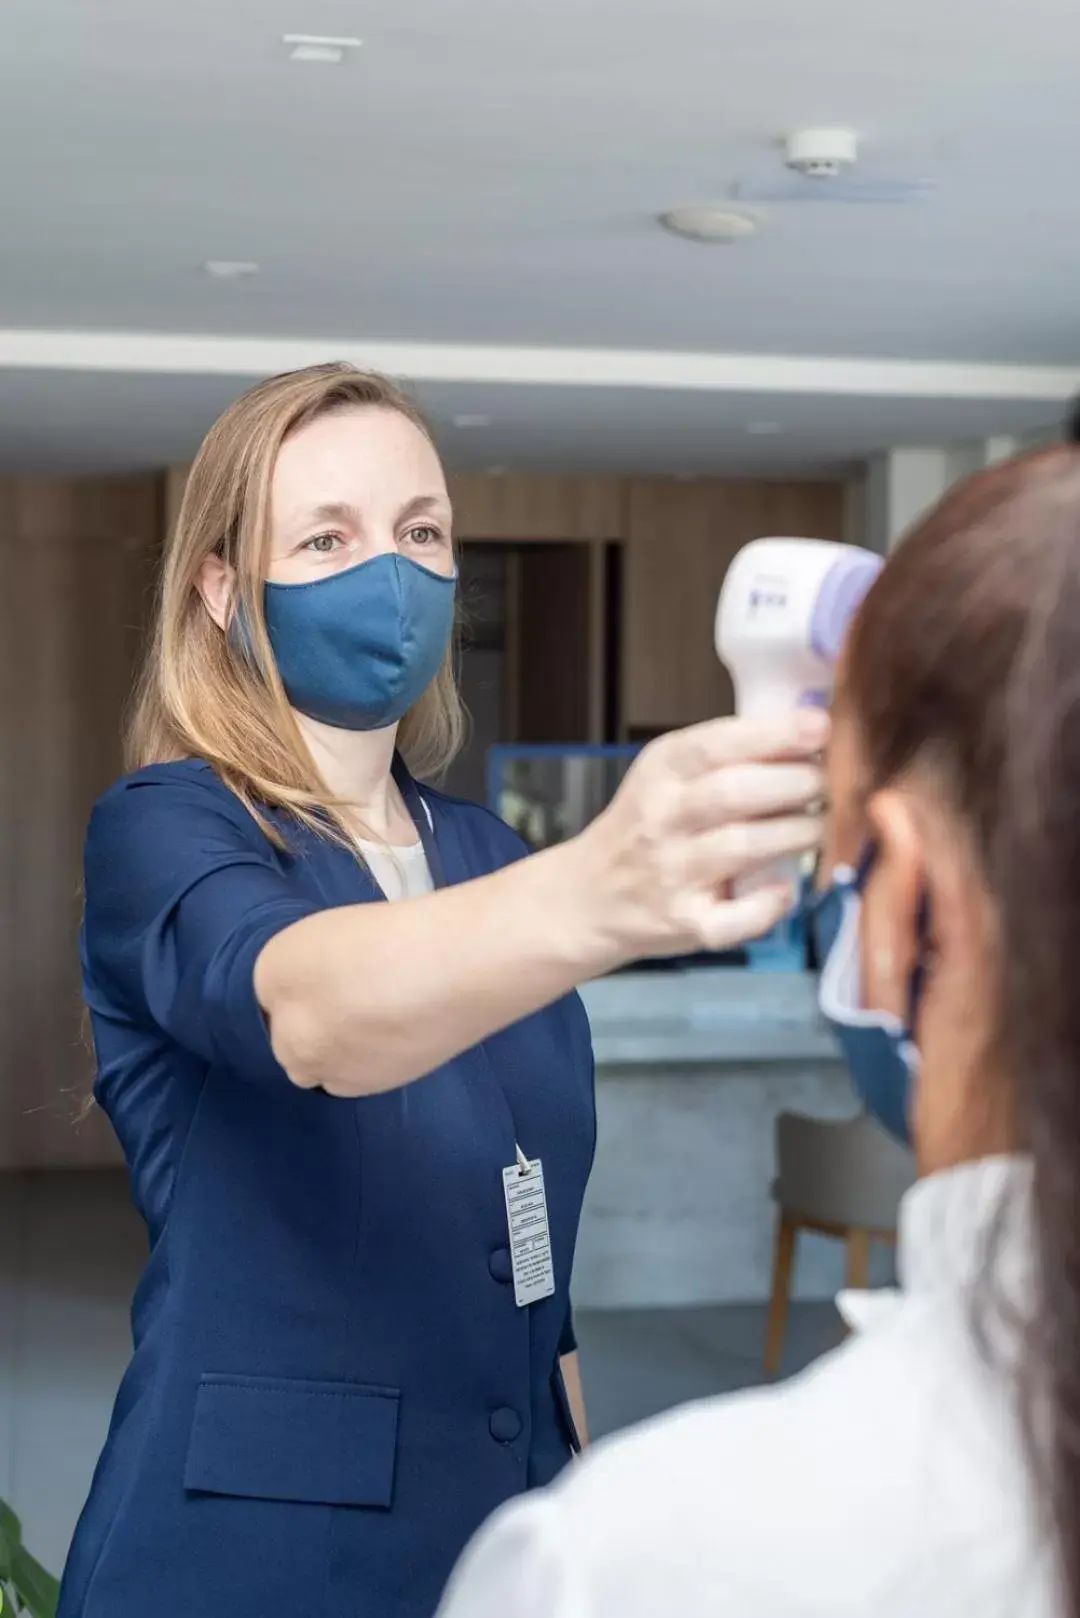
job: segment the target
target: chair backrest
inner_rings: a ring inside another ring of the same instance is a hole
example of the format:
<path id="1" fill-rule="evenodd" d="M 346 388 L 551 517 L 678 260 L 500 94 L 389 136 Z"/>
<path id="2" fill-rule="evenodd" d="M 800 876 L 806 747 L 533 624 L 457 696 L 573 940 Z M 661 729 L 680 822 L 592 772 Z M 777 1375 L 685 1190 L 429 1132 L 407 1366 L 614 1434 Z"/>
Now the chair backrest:
<path id="1" fill-rule="evenodd" d="M 917 1177 L 913 1155 L 864 1113 L 850 1120 L 825 1120 L 784 1112 L 776 1120 L 776 1149 L 777 1173 L 773 1194 L 782 1210 L 812 1221 L 862 1229 L 894 1231 L 900 1200 Z"/>

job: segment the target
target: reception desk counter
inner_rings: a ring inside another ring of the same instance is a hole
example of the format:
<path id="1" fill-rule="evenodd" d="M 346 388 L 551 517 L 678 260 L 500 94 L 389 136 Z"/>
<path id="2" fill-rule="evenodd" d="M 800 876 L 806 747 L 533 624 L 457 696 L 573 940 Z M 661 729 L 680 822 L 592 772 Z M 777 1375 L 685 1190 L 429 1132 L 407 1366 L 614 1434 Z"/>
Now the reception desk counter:
<path id="1" fill-rule="evenodd" d="M 848 1117 L 858 1109 L 844 1067 L 816 1008 L 816 981 L 810 974 L 757 972 L 735 968 L 698 968 L 682 970 L 627 972 L 588 985 L 583 994 L 593 1031 L 597 1068 L 599 1146 L 579 1243 L 574 1292 L 577 1307 L 644 1307 L 764 1301 L 768 1297 L 773 1233 L 773 1125 L 778 1111 L 789 1109 L 823 1116 Z M 795 1296 L 830 1297 L 842 1283 L 843 1258 L 837 1244 L 807 1236 L 800 1256 Z"/>

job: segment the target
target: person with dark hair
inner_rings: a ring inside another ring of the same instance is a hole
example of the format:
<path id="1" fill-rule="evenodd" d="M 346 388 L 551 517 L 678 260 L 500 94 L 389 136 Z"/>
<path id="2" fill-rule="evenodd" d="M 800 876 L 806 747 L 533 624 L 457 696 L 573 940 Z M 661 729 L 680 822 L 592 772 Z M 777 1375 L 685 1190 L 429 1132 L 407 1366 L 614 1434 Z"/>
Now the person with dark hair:
<path id="1" fill-rule="evenodd" d="M 1073 440 L 982 472 L 951 492 L 892 555 L 857 616 L 842 659 L 829 761 L 830 827 L 813 917 L 822 961 L 821 999 L 869 1112 L 914 1143 L 921 1175 L 900 1212 L 899 1291 L 840 1298 L 852 1336 L 834 1353 L 788 1384 L 695 1405 L 600 1447 L 553 1489 L 503 1511 L 473 1547 L 452 1583 L 444 1618 L 668 1618 L 1080 1618 L 1080 619 L 1080 446 Z"/>

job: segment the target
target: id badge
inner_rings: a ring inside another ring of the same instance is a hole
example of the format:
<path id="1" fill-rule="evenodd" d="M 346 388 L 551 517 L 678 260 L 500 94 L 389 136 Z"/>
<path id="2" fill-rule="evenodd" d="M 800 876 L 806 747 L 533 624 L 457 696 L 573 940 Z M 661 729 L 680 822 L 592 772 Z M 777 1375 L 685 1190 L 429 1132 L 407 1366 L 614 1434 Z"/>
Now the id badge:
<path id="1" fill-rule="evenodd" d="M 555 1283 L 542 1160 L 528 1160 L 519 1149 L 518 1161 L 503 1170 L 503 1179 L 516 1306 L 524 1307 L 554 1295 Z"/>

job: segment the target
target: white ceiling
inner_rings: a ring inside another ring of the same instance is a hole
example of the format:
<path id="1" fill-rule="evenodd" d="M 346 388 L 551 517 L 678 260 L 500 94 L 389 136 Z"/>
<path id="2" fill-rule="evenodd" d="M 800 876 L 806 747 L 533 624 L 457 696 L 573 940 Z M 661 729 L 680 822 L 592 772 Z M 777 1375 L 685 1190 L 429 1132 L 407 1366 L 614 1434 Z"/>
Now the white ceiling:
<path id="1" fill-rule="evenodd" d="M 855 460 L 888 443 L 984 438 L 1004 430 L 1025 437 L 1057 421 L 1046 404 L 981 401 L 718 394 L 705 391 L 421 383 L 412 388 L 431 419 L 444 458 L 455 468 L 477 470 L 501 468 L 694 475 L 703 473 L 838 476 Z M 227 377 L 0 370 L 0 471 L 129 471 L 189 460 L 210 423 L 244 384 Z M 454 414 L 492 413 L 491 428 L 464 431 L 452 425 Z M 780 436 L 748 435 L 745 425 L 765 420 L 784 427 Z"/>
<path id="2" fill-rule="evenodd" d="M 441 424 L 460 410 L 492 415 L 491 429 L 442 435 L 460 464 L 618 465 L 665 471 L 830 467 L 888 443 L 1042 428 L 1056 419 L 1071 369 L 1080 380 L 1080 212 L 1074 202 L 1080 139 L 1080 6 L 1057 0 L 993 7 L 967 0 L 453 0 L 5 0 L 0 27 L 0 328 L 320 339 L 328 356 L 370 341 L 664 351 L 676 354 L 814 356 L 1062 367 L 1060 382 L 1024 402 L 1000 387 L 964 401 L 943 385 L 930 400 L 724 389 L 558 387 L 448 379 L 419 386 Z M 214 412 L 247 378 L 4 367 L 0 359 L 0 460 L 5 464 L 140 464 L 187 455 Z M 785 205 L 764 209 L 761 234 L 732 248 L 700 248 L 662 235 L 652 216 L 677 203 L 723 199 L 740 176 L 761 172 L 783 131 L 815 122 L 849 122 L 864 134 L 869 168 L 937 181 L 931 200 L 903 207 Z M 357 34 L 366 41 L 356 60 L 336 69 L 290 64 L 279 40 L 286 31 Z M 257 260 L 262 275 L 236 284 L 211 281 L 199 269 L 208 258 Z M 743 430 L 755 418 L 780 422 L 783 434 L 753 440 Z"/>

